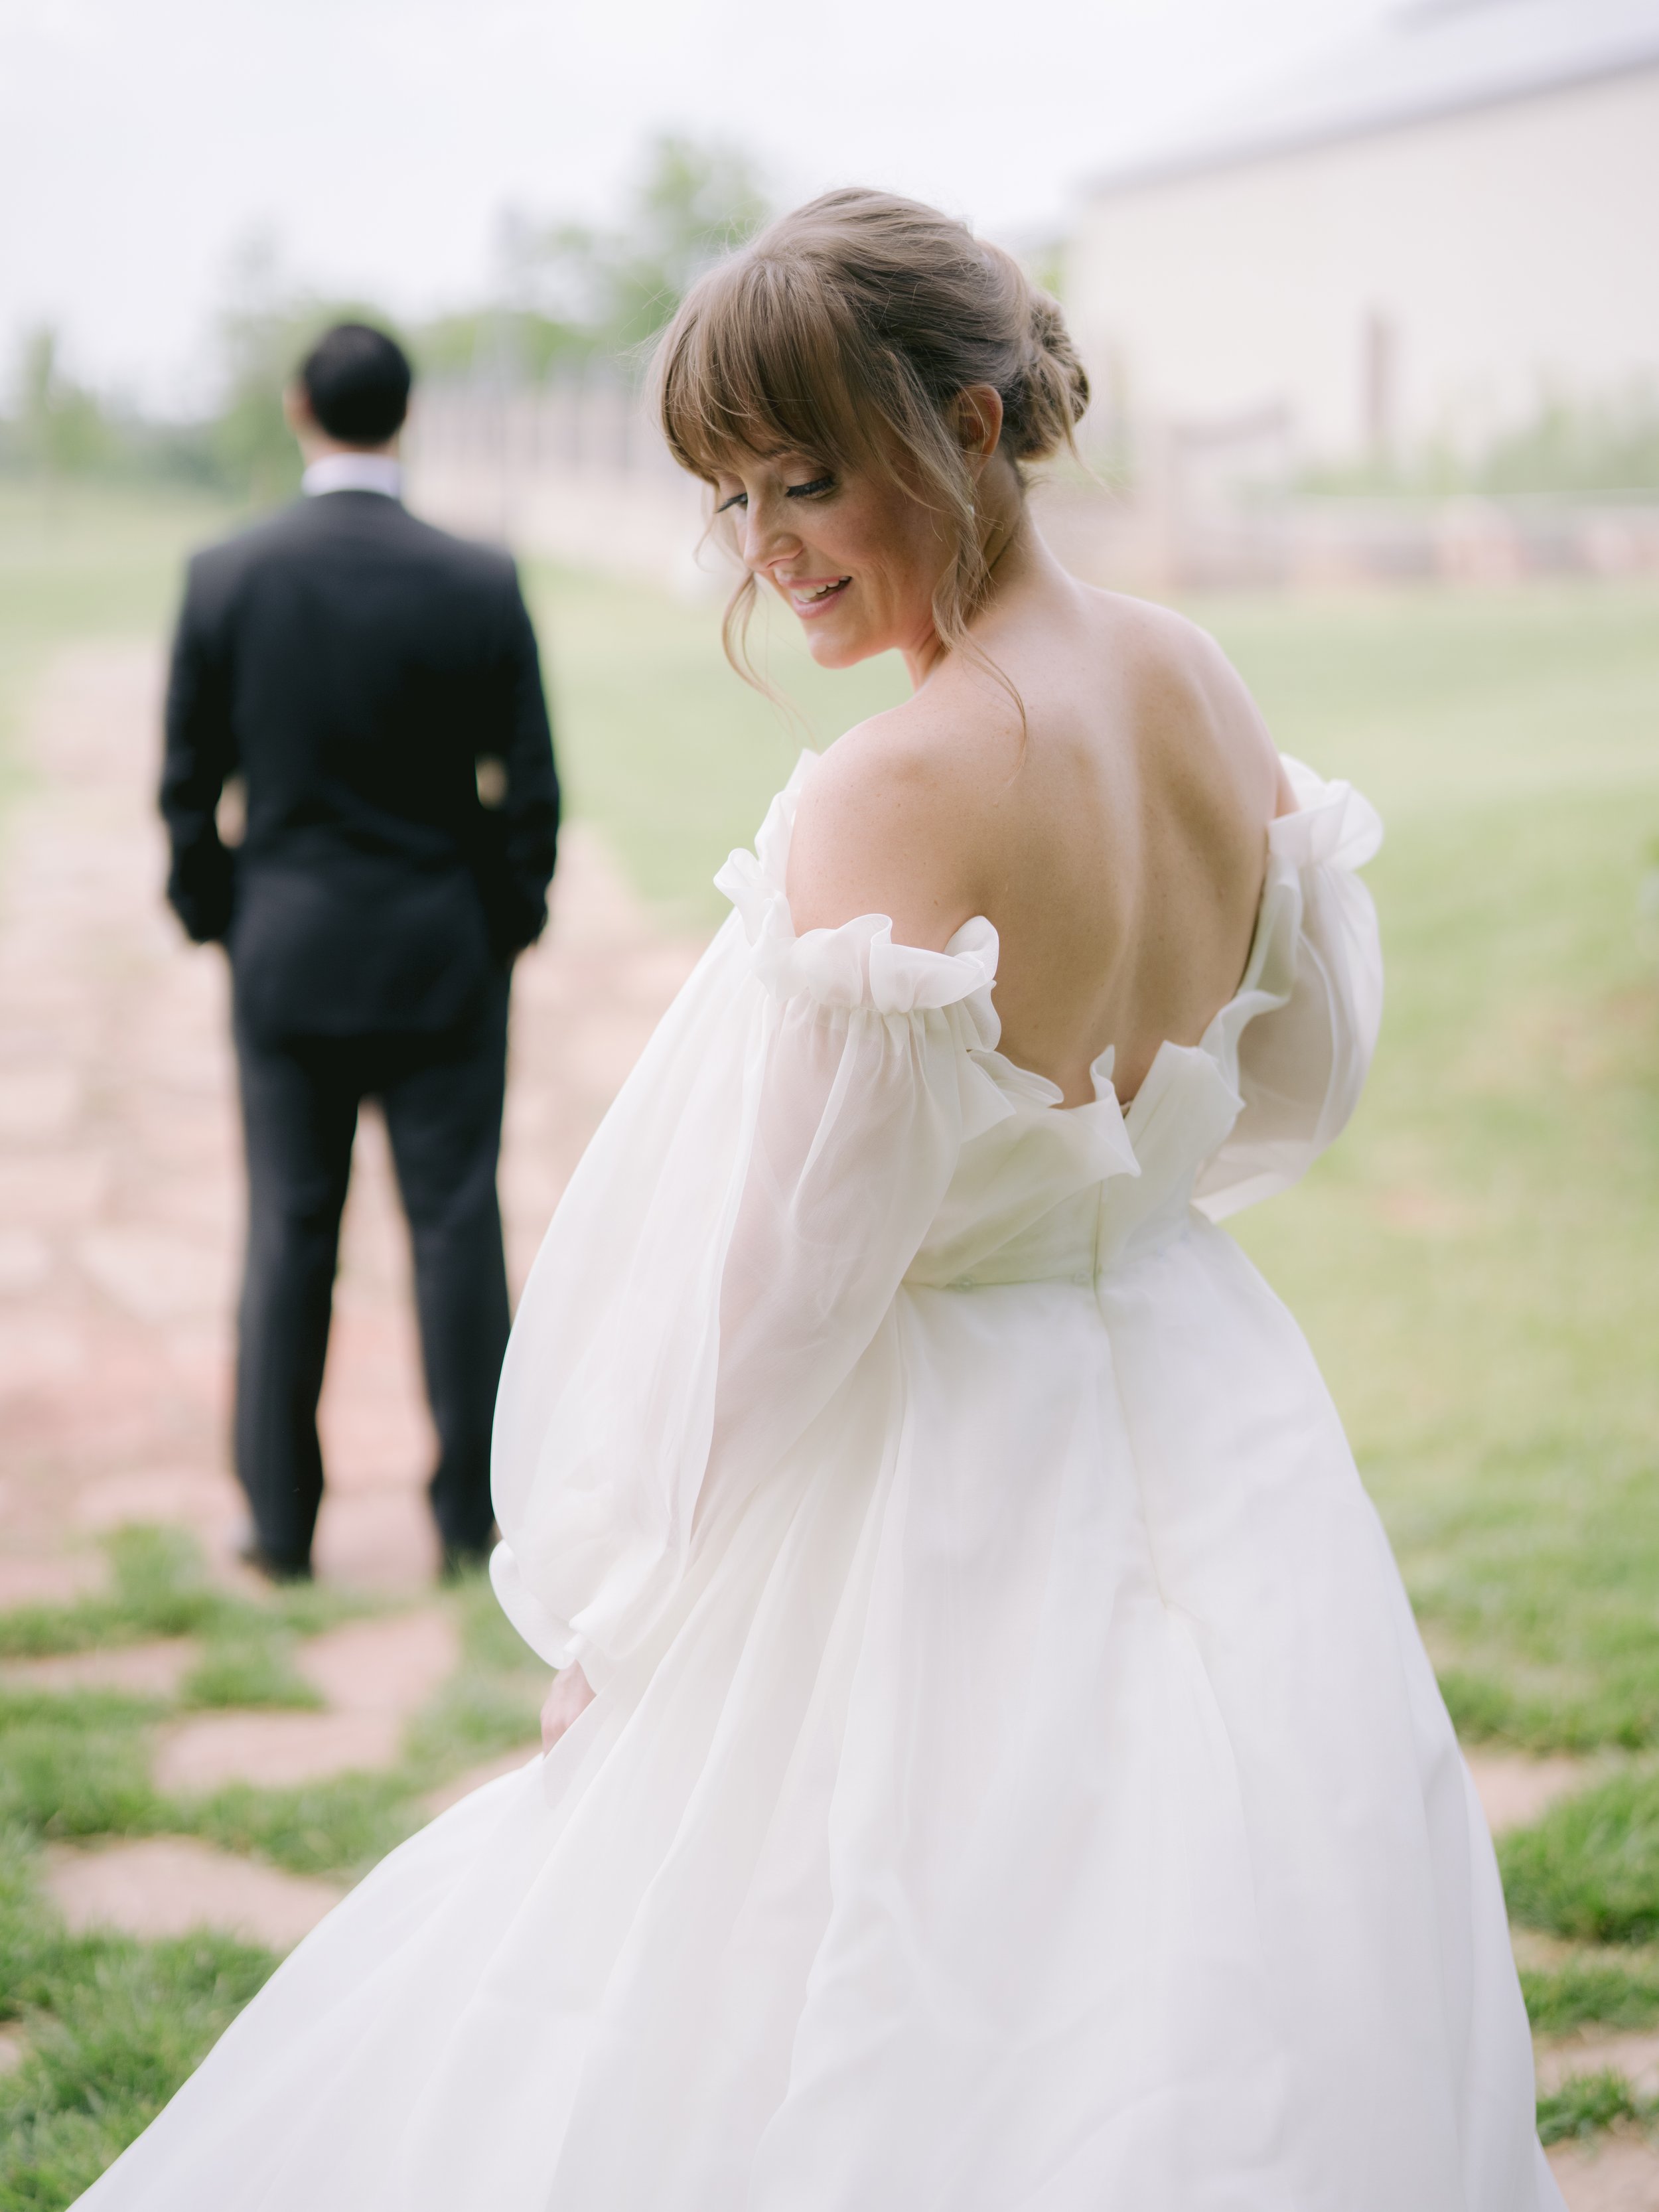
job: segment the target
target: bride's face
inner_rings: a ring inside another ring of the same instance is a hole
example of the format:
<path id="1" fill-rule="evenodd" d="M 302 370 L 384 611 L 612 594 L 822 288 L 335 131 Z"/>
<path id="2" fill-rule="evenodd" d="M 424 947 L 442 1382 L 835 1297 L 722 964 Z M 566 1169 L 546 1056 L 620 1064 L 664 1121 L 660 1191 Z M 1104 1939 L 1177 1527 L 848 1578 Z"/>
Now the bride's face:
<path id="1" fill-rule="evenodd" d="M 716 511 L 732 524 L 738 552 L 750 572 L 775 592 L 801 621 L 813 659 L 825 667 L 845 667 L 889 649 L 923 655 L 933 640 L 932 595 L 949 552 L 937 518 L 899 487 L 872 473 L 835 474 L 806 455 L 736 455 L 716 480 Z"/>

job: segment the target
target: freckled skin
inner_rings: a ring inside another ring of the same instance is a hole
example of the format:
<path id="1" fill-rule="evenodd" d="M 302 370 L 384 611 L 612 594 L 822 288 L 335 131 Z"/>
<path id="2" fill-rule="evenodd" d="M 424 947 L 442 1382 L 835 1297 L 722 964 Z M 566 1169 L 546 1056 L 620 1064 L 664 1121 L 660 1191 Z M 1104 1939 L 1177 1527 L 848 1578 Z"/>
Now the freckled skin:
<path id="1" fill-rule="evenodd" d="M 1212 639 L 1174 611 L 1079 584 L 1052 556 L 1026 509 L 1016 471 L 998 447 L 1003 415 L 996 392 L 977 386 L 960 397 L 957 416 L 993 584 L 969 629 L 977 653 L 941 649 L 930 607 L 950 551 L 936 516 L 873 473 L 835 482 L 809 455 L 738 456 L 714 489 L 742 560 L 798 616 L 818 665 L 842 668 L 890 649 L 902 653 L 915 689 L 909 701 L 850 730 L 829 750 L 801 795 L 790 858 L 787 892 L 799 933 L 875 912 L 890 916 L 897 941 L 939 950 L 974 915 L 988 916 L 1001 938 L 996 1001 L 1006 1056 L 1056 1082 L 1069 1106 L 1091 1097 L 1091 1062 L 1113 1043 L 1119 1098 L 1131 1100 L 1164 1039 L 1192 1045 L 1237 988 L 1248 956 L 1265 872 L 1267 824 L 1295 799 L 1247 689 Z M 542 1715 L 544 1743 L 556 1741 L 593 1695 L 578 1668 L 560 1675 Z M 979 654 L 989 659 L 1018 691 L 1021 710 Z"/>

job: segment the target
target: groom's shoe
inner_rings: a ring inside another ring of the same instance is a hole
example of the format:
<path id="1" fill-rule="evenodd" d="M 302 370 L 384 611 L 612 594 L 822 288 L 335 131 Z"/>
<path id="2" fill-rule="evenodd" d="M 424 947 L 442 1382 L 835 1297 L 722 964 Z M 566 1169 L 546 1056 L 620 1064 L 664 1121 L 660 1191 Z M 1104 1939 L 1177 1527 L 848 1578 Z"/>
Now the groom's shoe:
<path id="1" fill-rule="evenodd" d="M 444 1585 L 451 1585 L 487 1571 L 490 1555 L 499 1538 L 494 1524 L 482 1542 L 475 1544 L 443 1541 L 440 1579 Z"/>
<path id="2" fill-rule="evenodd" d="M 235 1558 L 276 1584 L 287 1584 L 313 1580 L 313 1571 L 309 1559 L 287 1559 L 276 1557 L 268 1552 L 255 1534 L 250 1534 L 236 1544 Z"/>

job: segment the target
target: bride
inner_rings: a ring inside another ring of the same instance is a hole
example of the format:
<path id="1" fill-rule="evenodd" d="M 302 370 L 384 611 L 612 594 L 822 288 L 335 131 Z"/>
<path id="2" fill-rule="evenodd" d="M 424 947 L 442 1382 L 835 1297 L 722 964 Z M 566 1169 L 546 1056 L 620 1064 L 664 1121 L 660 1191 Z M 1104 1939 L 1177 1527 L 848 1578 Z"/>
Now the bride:
<path id="1" fill-rule="evenodd" d="M 1056 307 L 962 225 L 907 200 L 848 190 L 806 206 L 708 274 L 684 302 L 660 355 L 661 417 L 676 459 L 707 482 L 746 571 L 727 641 L 758 586 L 793 608 L 822 665 L 900 650 L 915 694 L 805 762 L 719 880 L 734 909 L 628 1081 L 564 1197 L 523 1297 L 495 1424 L 496 1590 L 525 1638 L 557 1669 L 542 1759 L 468 1797 L 381 1864 L 291 1957 L 152 2128 L 81 2201 L 98 2212 L 1468 2212 L 1559 2207 L 1534 2133 L 1531 2054 L 1490 1843 L 1387 1547 L 1304 1338 L 1217 1220 L 1292 1182 L 1350 1115 L 1374 1043 L 1382 988 L 1373 909 L 1356 873 L 1381 834 L 1364 800 L 1277 754 L 1218 648 L 1176 615 L 1078 585 L 1053 560 L 1026 511 L 1021 468 L 1068 443 L 1087 389 Z"/>

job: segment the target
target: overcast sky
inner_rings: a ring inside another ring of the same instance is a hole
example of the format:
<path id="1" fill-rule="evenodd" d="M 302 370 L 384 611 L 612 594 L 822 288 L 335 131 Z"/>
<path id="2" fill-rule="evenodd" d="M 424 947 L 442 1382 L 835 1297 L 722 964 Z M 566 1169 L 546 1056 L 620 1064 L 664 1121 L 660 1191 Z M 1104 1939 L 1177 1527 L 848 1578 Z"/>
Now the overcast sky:
<path id="1" fill-rule="evenodd" d="M 392 312 L 416 315 L 483 295 L 501 210 L 602 217 L 613 208 L 647 135 L 667 127 L 750 148 L 785 198 L 857 179 L 932 197 L 1003 237 L 1060 228 L 1088 173 L 1288 71 L 1386 10 L 1386 0 L 842 0 L 831 6 L 759 7 L 746 0 L 0 0 L 0 368 L 27 325 L 56 323 L 78 374 L 158 405 L 187 405 L 210 387 L 211 319 L 240 246 L 259 233 L 274 236 L 294 279 L 382 300 Z"/>

